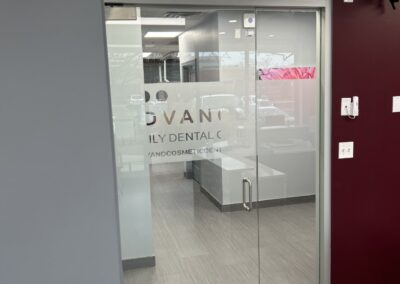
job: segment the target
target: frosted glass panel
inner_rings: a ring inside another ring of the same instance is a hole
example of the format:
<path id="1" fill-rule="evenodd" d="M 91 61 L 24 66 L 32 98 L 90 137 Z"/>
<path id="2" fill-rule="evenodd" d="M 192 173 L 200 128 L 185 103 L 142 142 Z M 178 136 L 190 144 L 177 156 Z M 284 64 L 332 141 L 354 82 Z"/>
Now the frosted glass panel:
<path id="1" fill-rule="evenodd" d="M 147 154 L 148 143 L 146 137 L 145 104 L 143 82 L 143 66 L 141 28 L 135 21 L 109 21 L 106 26 L 107 30 L 107 35 L 109 66 L 112 107 L 115 148 L 116 165 L 119 199 L 119 215 L 120 219 L 122 260 L 137 259 L 154 256 L 152 220 L 151 214 L 149 164 Z"/>

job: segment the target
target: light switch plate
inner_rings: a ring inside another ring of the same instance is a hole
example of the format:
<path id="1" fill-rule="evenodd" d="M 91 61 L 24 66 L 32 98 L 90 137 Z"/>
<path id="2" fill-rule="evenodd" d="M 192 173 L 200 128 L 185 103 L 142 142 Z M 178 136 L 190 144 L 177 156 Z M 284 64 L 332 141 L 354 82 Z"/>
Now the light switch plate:
<path id="1" fill-rule="evenodd" d="M 393 113 L 397 113 L 400 112 L 400 96 L 394 96 L 393 99 Z"/>
<path id="2" fill-rule="evenodd" d="M 339 159 L 349 159 L 354 158 L 354 142 L 340 142 L 339 145 Z"/>

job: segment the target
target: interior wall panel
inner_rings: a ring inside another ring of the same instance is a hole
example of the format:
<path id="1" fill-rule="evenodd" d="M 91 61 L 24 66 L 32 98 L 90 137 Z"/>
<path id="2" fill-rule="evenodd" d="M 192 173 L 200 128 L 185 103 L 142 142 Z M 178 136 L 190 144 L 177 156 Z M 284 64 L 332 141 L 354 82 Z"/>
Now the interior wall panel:
<path id="1" fill-rule="evenodd" d="M 48 0 L 26 1 L 3 0 L 0 12 L 0 262 L 0 283 L 9 284 L 72 284 L 93 283 L 100 284 L 121 283 L 121 265 L 118 224 L 108 80 L 107 74 L 102 2 L 97 0 L 77 1 Z"/>
<path id="2" fill-rule="evenodd" d="M 398 177 L 400 153 L 400 114 L 392 112 L 392 97 L 400 94 L 399 76 L 398 72 L 400 43 L 400 10 L 392 10 L 389 1 L 354 1 L 354 3 L 333 2 L 333 49 L 332 152 L 332 284 L 361 283 L 400 283 L 400 276 L 398 272 L 400 249 L 400 211 L 399 207 L 400 191 L 400 181 Z M 340 116 L 340 101 L 342 97 L 360 96 L 360 116 L 354 120 Z M 338 142 L 355 141 L 355 159 L 338 160 Z"/>

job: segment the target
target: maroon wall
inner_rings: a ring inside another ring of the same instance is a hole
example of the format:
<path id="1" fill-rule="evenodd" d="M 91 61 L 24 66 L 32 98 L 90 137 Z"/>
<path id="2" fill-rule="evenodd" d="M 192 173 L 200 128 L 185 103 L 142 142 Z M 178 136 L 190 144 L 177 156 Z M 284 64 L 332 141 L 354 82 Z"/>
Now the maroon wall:
<path id="1" fill-rule="evenodd" d="M 400 114 L 392 114 L 392 96 L 400 96 L 400 3 L 396 11 L 392 10 L 388 0 L 355 0 L 351 5 L 340 0 L 333 0 L 333 122 L 332 173 L 332 284 L 370 284 L 400 283 Z M 354 121 L 340 116 L 340 97 L 360 96 L 360 117 Z M 355 141 L 355 158 L 351 160 L 338 160 L 338 145 L 339 141 Z"/>

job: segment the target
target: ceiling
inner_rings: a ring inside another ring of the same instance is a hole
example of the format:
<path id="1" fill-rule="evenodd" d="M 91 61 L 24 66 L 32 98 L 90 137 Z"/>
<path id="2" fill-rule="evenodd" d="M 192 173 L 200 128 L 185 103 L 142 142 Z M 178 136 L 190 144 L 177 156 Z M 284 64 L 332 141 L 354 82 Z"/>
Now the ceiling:
<path id="1" fill-rule="evenodd" d="M 164 58 L 179 52 L 179 37 L 171 38 L 146 38 L 145 35 L 149 32 L 180 32 L 182 33 L 193 28 L 201 23 L 207 18 L 209 14 L 214 13 L 214 9 L 195 8 L 171 7 L 166 6 L 156 7 L 148 6 L 140 7 L 136 7 L 133 5 L 128 5 L 124 6 L 106 7 L 106 15 L 107 19 L 120 20 L 133 20 L 138 18 L 136 17 L 149 18 L 185 18 L 185 26 L 179 25 L 175 26 L 167 25 L 142 25 L 142 34 L 143 52 L 152 53 L 148 58 L 149 59 Z"/>
<path id="2" fill-rule="evenodd" d="M 202 9 L 167 7 L 142 7 L 140 10 L 141 17 L 164 18 L 185 18 L 186 22 L 186 26 L 142 26 L 142 30 L 143 52 L 151 52 L 155 54 L 161 54 L 165 56 L 169 54 L 179 52 L 178 38 L 145 38 L 146 33 L 150 31 L 175 31 L 184 32 L 203 22 L 206 17 L 216 10 Z"/>
<path id="3" fill-rule="evenodd" d="M 174 53 L 176 54 L 179 50 L 179 46 L 178 37 L 172 38 L 146 38 L 145 35 L 149 32 L 180 32 L 182 33 L 202 23 L 209 14 L 210 14 L 216 11 L 212 9 L 172 7 L 157 7 L 146 6 L 138 8 L 135 16 L 146 18 L 185 18 L 185 26 L 157 25 L 142 25 L 142 34 L 143 52 L 149 52 L 153 54 L 148 58 L 162 58 Z M 135 7 L 131 5 L 121 9 L 131 10 L 136 8 Z M 128 13 L 121 13 L 121 15 L 125 15 Z"/>

